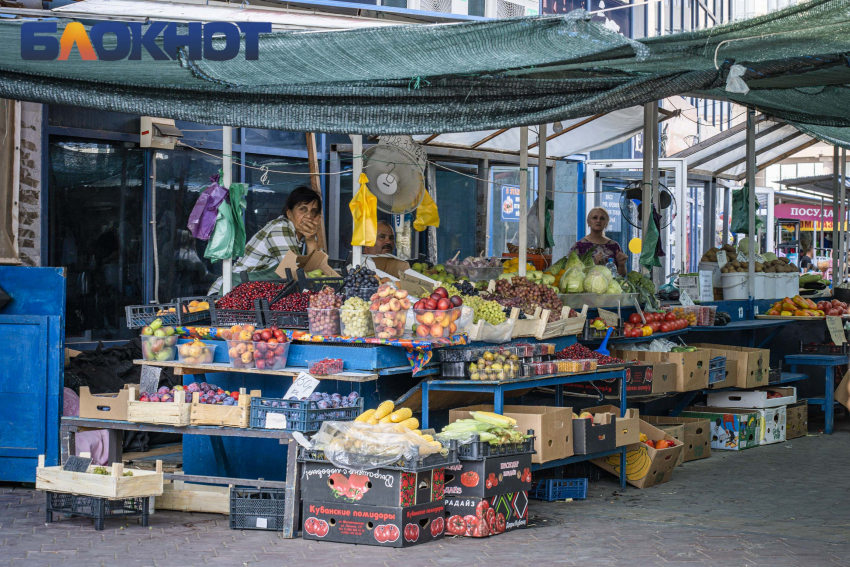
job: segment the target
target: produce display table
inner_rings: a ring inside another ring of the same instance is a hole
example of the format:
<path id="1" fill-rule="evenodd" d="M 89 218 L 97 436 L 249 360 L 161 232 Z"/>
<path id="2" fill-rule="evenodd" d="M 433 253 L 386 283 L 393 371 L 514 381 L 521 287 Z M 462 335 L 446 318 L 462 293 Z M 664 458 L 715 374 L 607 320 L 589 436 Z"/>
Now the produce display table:
<path id="1" fill-rule="evenodd" d="M 505 381 L 439 380 L 424 381 L 421 386 L 422 429 L 429 428 L 429 391 L 482 392 L 492 393 L 494 397 L 494 413 L 504 412 L 504 394 L 508 391 L 551 386 L 556 386 L 556 406 L 563 407 L 563 385 L 578 383 L 594 380 L 620 379 L 620 402 L 621 416 L 625 416 L 626 406 L 626 369 L 621 367 L 594 372 L 575 374 L 553 375 L 526 377 Z M 613 454 L 620 453 L 621 466 L 620 479 L 621 488 L 625 490 L 626 480 L 626 447 L 619 447 L 613 450 L 598 454 L 578 455 L 565 459 L 534 465 L 533 470 L 555 467 Z"/>
<path id="2" fill-rule="evenodd" d="M 156 361 L 134 360 L 134 364 L 146 366 L 152 366 L 164 368 L 174 368 L 175 375 L 196 375 L 209 373 L 228 372 L 251 374 L 260 374 L 270 376 L 292 377 L 308 371 L 308 367 L 289 367 L 279 370 L 266 370 L 233 368 L 229 363 L 189 364 L 176 361 L 160 362 Z M 314 376 L 318 379 L 333 380 L 352 382 L 366 382 L 378 380 L 379 373 L 347 371 L 338 374 L 319 376 Z M 405 371 L 409 372 L 411 368 L 407 367 Z M 385 369 L 382 371 L 391 371 L 394 369 Z"/>
<path id="3" fill-rule="evenodd" d="M 785 360 L 792 372 L 796 372 L 797 366 L 823 366 L 825 371 L 825 389 L 824 398 L 807 398 L 807 402 L 812 405 L 817 405 L 823 408 L 825 416 L 825 434 L 832 434 L 833 430 L 835 400 L 834 395 L 835 386 L 834 379 L 835 367 L 850 363 L 850 356 L 844 355 L 793 354 L 785 356 Z"/>
<path id="4" fill-rule="evenodd" d="M 688 329 L 691 332 L 704 332 L 708 333 L 715 332 L 737 332 L 739 331 L 747 333 L 747 345 L 751 348 L 763 348 L 786 326 L 796 321 L 784 319 L 759 319 L 757 320 L 743 320 L 732 322 L 724 326 L 695 326 Z M 769 329 L 770 333 L 757 346 L 755 342 L 756 331 L 764 329 Z"/>
<path id="5" fill-rule="evenodd" d="M 108 429 L 122 431 L 157 432 L 209 436 L 214 452 L 225 470 L 228 466 L 227 457 L 220 438 L 230 436 L 276 439 L 288 444 L 286 472 L 286 482 L 199 475 L 188 475 L 163 473 L 165 480 L 173 480 L 223 485 L 236 485 L 263 488 L 282 488 L 286 490 L 283 532 L 283 538 L 294 538 L 301 500 L 299 482 L 300 473 L 296 457 L 297 443 L 293 442 L 291 433 L 277 430 L 204 426 L 188 426 L 182 427 L 97 419 L 85 419 L 73 417 L 62 417 L 60 424 L 61 451 L 60 464 L 64 464 L 70 455 L 75 454 L 75 434 L 80 431 L 95 429 Z M 119 438 L 116 461 L 121 461 L 121 439 Z"/>

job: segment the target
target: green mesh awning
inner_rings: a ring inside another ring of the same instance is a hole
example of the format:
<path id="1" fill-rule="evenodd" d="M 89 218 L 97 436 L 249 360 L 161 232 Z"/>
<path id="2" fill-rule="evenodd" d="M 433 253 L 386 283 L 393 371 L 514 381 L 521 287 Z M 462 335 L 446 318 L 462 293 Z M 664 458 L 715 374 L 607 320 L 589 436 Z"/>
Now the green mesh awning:
<path id="1" fill-rule="evenodd" d="M 591 22 L 587 13 L 454 24 L 402 26 L 335 32 L 269 34 L 260 38 L 259 61 L 190 61 L 184 55 L 176 61 L 154 61 L 143 52 L 143 61 L 80 61 L 75 49 L 69 61 L 25 61 L 20 58 L 20 22 L 0 22 L 0 43 L 15 47 L 0 50 L 0 97 L 236 126 L 331 133 L 414 134 L 475 131 L 554 122 L 625 108 L 680 94 L 727 98 L 812 129 L 825 128 L 823 135 L 846 145 L 850 139 L 842 130 L 850 127 L 850 95 L 846 89 L 850 76 L 846 53 L 850 53 L 850 0 L 813 0 L 769 15 L 703 30 L 633 41 Z M 726 78 L 732 64 L 744 65 L 750 92 L 745 95 L 726 92 Z"/>

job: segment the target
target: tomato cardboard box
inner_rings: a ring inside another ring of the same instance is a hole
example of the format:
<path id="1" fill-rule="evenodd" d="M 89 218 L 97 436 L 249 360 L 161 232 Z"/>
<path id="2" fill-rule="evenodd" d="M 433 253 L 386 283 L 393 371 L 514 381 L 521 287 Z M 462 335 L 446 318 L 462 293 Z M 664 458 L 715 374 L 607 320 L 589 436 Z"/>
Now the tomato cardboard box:
<path id="1" fill-rule="evenodd" d="M 616 448 L 616 438 L 617 416 L 612 413 L 596 413 L 592 419 L 573 419 L 573 429 L 574 451 L 577 455 L 591 454 Z M 616 414 L 619 415 L 619 409 Z"/>
<path id="2" fill-rule="evenodd" d="M 612 356 L 627 360 L 637 359 L 645 362 L 673 364 L 676 368 L 675 386 L 672 391 L 685 392 L 708 388 L 708 373 L 711 351 L 707 349 L 699 349 L 692 352 L 661 352 L 639 351 L 625 351 L 615 350 L 611 352 Z"/>
<path id="3" fill-rule="evenodd" d="M 808 418 L 808 405 L 805 399 L 794 404 L 788 405 L 786 409 L 786 440 L 807 436 L 808 432 L 807 424 Z"/>
<path id="4" fill-rule="evenodd" d="M 603 413 L 610 413 L 616 415 L 616 429 L 615 440 L 617 448 L 639 442 L 639 413 L 637 409 L 631 408 L 626 408 L 626 416 L 620 417 L 620 408 L 613 405 L 606 405 L 596 407 L 584 408 L 582 412 L 588 412 L 592 414 Z"/>
<path id="5" fill-rule="evenodd" d="M 468 497 L 489 498 L 496 495 L 531 490 L 531 454 L 521 454 L 487 458 L 480 460 L 461 460 L 459 464 L 445 467 L 445 495 L 455 497 Z"/>
<path id="6" fill-rule="evenodd" d="M 760 386 L 767 386 L 770 360 L 770 350 L 735 346 L 704 344 L 691 345 L 723 352 L 721 355 L 726 357 L 727 372 L 731 372 L 730 367 L 736 367 L 736 382 L 727 385 L 741 388 L 754 388 Z"/>
<path id="7" fill-rule="evenodd" d="M 675 417 L 653 416 L 645 415 L 640 418 L 653 425 L 662 424 L 684 424 L 684 438 L 682 439 L 684 446 L 683 453 L 685 462 L 711 457 L 711 422 L 707 419 L 679 416 Z"/>
<path id="8" fill-rule="evenodd" d="M 536 436 L 534 447 L 536 453 L 532 455 L 532 463 L 540 463 L 567 458 L 574 455 L 573 446 L 572 408 L 568 407 L 534 406 L 505 406 L 502 414 L 517 420 L 517 428 L 521 431 L 534 430 Z M 449 423 L 461 419 L 471 418 L 470 411 L 493 411 L 494 407 L 490 405 L 479 405 L 450 410 Z"/>
<path id="9" fill-rule="evenodd" d="M 666 440 L 674 445 L 664 449 L 656 449 L 640 442 L 627 447 L 626 468 L 626 476 L 628 483 L 637 488 L 646 488 L 669 481 L 671 477 L 680 453 L 683 449 L 683 444 L 670 435 L 640 419 L 640 431 L 652 441 Z M 608 456 L 591 460 L 594 464 L 616 475 L 620 475 L 620 454 L 616 453 Z"/>
<path id="10" fill-rule="evenodd" d="M 711 443 L 711 449 L 739 451 L 759 446 L 758 431 L 759 416 L 756 410 L 749 410 L 740 408 L 724 410 L 723 408 L 717 408 L 702 406 L 690 406 L 679 417 L 686 417 L 708 419 L 710 423 Z"/>
<path id="11" fill-rule="evenodd" d="M 797 402 L 796 387 L 772 387 L 768 386 L 749 391 L 733 391 L 713 392 L 708 394 L 707 405 L 717 407 L 754 408 L 768 408 L 788 405 Z M 769 397 L 769 395 L 776 396 L 778 393 L 780 397 Z"/>
<path id="12" fill-rule="evenodd" d="M 659 363 L 649 364 L 643 363 L 626 368 L 626 388 L 627 396 L 635 396 L 664 393 L 675 391 L 675 382 L 677 374 L 677 368 L 674 364 Z M 618 378 L 609 379 L 566 385 L 562 386 L 565 391 L 581 393 L 589 393 L 596 396 L 601 395 L 619 397 L 619 389 Z"/>
<path id="13" fill-rule="evenodd" d="M 451 536 L 486 537 L 500 534 L 512 530 L 526 527 L 528 520 L 528 494 L 525 490 L 520 492 L 504 494 L 485 499 L 481 498 L 446 498 L 445 502 L 446 514 L 446 534 Z"/>
<path id="14" fill-rule="evenodd" d="M 302 537 L 309 540 L 337 542 L 388 547 L 408 547 L 445 538 L 445 510 L 444 501 L 440 501 L 407 507 L 364 506 L 359 503 L 347 503 L 343 502 L 327 503 L 304 501 L 302 514 L 303 524 Z"/>
<path id="15" fill-rule="evenodd" d="M 302 501 L 333 503 L 339 502 L 356 503 L 367 506 L 412 506 L 442 500 L 444 487 L 444 468 L 438 468 L 417 473 L 386 469 L 377 469 L 360 471 L 337 467 L 330 463 L 305 462 L 302 469 L 301 484 Z"/>

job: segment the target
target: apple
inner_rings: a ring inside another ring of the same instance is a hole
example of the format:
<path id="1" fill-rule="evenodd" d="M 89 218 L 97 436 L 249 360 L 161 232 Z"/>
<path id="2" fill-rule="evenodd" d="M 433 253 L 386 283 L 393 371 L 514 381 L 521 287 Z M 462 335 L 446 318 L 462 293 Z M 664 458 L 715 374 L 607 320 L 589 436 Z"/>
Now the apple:
<path id="1" fill-rule="evenodd" d="M 160 318 L 156 318 L 150 323 L 150 327 L 155 331 L 161 327 L 162 327 L 163 322 Z"/>
<path id="2" fill-rule="evenodd" d="M 426 309 L 432 310 L 436 310 L 437 308 L 437 302 L 439 301 L 432 298 L 429 298 L 426 302 Z"/>
<path id="3" fill-rule="evenodd" d="M 163 329 L 159 328 L 154 331 L 154 336 L 159 337 L 165 337 L 166 335 L 165 331 Z"/>
<path id="4" fill-rule="evenodd" d="M 450 300 L 446 298 L 442 298 L 438 301 L 437 305 L 437 309 L 445 311 L 449 309 L 453 306 L 452 305 Z"/>
<path id="5" fill-rule="evenodd" d="M 270 330 L 263 330 L 260 334 L 260 336 L 263 341 L 267 341 L 272 338 L 273 334 Z"/>
<path id="6" fill-rule="evenodd" d="M 255 342 L 260 342 L 262 339 L 261 335 L 258 333 L 254 333 L 252 336 L 252 341 Z"/>
<path id="7" fill-rule="evenodd" d="M 448 293 L 446 289 L 442 287 L 439 287 L 435 289 L 435 293 L 439 294 L 442 298 L 449 298 Z"/>
<path id="8" fill-rule="evenodd" d="M 153 336 L 154 332 L 154 331 L 150 326 L 146 326 L 142 328 L 141 334 L 145 336 Z"/>

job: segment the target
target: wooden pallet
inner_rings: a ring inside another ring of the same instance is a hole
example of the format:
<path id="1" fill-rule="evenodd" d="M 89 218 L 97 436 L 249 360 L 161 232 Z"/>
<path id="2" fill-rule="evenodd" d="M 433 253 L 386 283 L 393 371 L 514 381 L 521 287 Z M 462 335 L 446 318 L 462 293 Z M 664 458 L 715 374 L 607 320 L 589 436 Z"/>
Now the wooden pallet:
<path id="1" fill-rule="evenodd" d="M 205 425 L 240 428 L 247 428 L 250 423 L 250 413 L 251 397 L 261 397 L 261 390 L 253 390 L 248 394 L 245 388 L 241 388 L 237 406 L 226 406 L 219 404 L 203 404 L 199 402 L 200 392 L 193 393 L 190 418 L 191 425 Z"/>
<path id="2" fill-rule="evenodd" d="M 176 480 L 166 482 L 163 487 L 163 494 L 155 499 L 155 508 L 159 510 L 169 510 L 187 512 L 225 514 L 229 516 L 230 508 L 230 486 L 216 486 L 188 483 Z"/>
<path id="3" fill-rule="evenodd" d="M 174 401 L 165 403 L 145 402 L 139 401 L 139 394 L 134 385 L 129 387 L 130 392 L 128 402 L 128 421 L 136 423 L 147 423 L 180 426 L 188 426 L 190 422 L 191 404 L 187 403 L 185 398 L 186 394 L 185 390 L 175 390 L 174 395 Z"/>
<path id="4" fill-rule="evenodd" d="M 64 471 L 61 466 L 44 467 L 44 455 L 40 455 L 36 472 L 36 489 L 46 491 L 97 497 L 113 500 L 161 495 L 163 491 L 163 477 L 161 461 L 157 461 L 156 471 L 148 471 L 137 469 L 126 469 L 132 472 L 134 476 L 123 476 L 125 470 L 122 463 L 115 463 L 110 467 L 104 467 L 111 475 L 92 474 L 96 465 L 90 465 L 87 472 Z"/>

